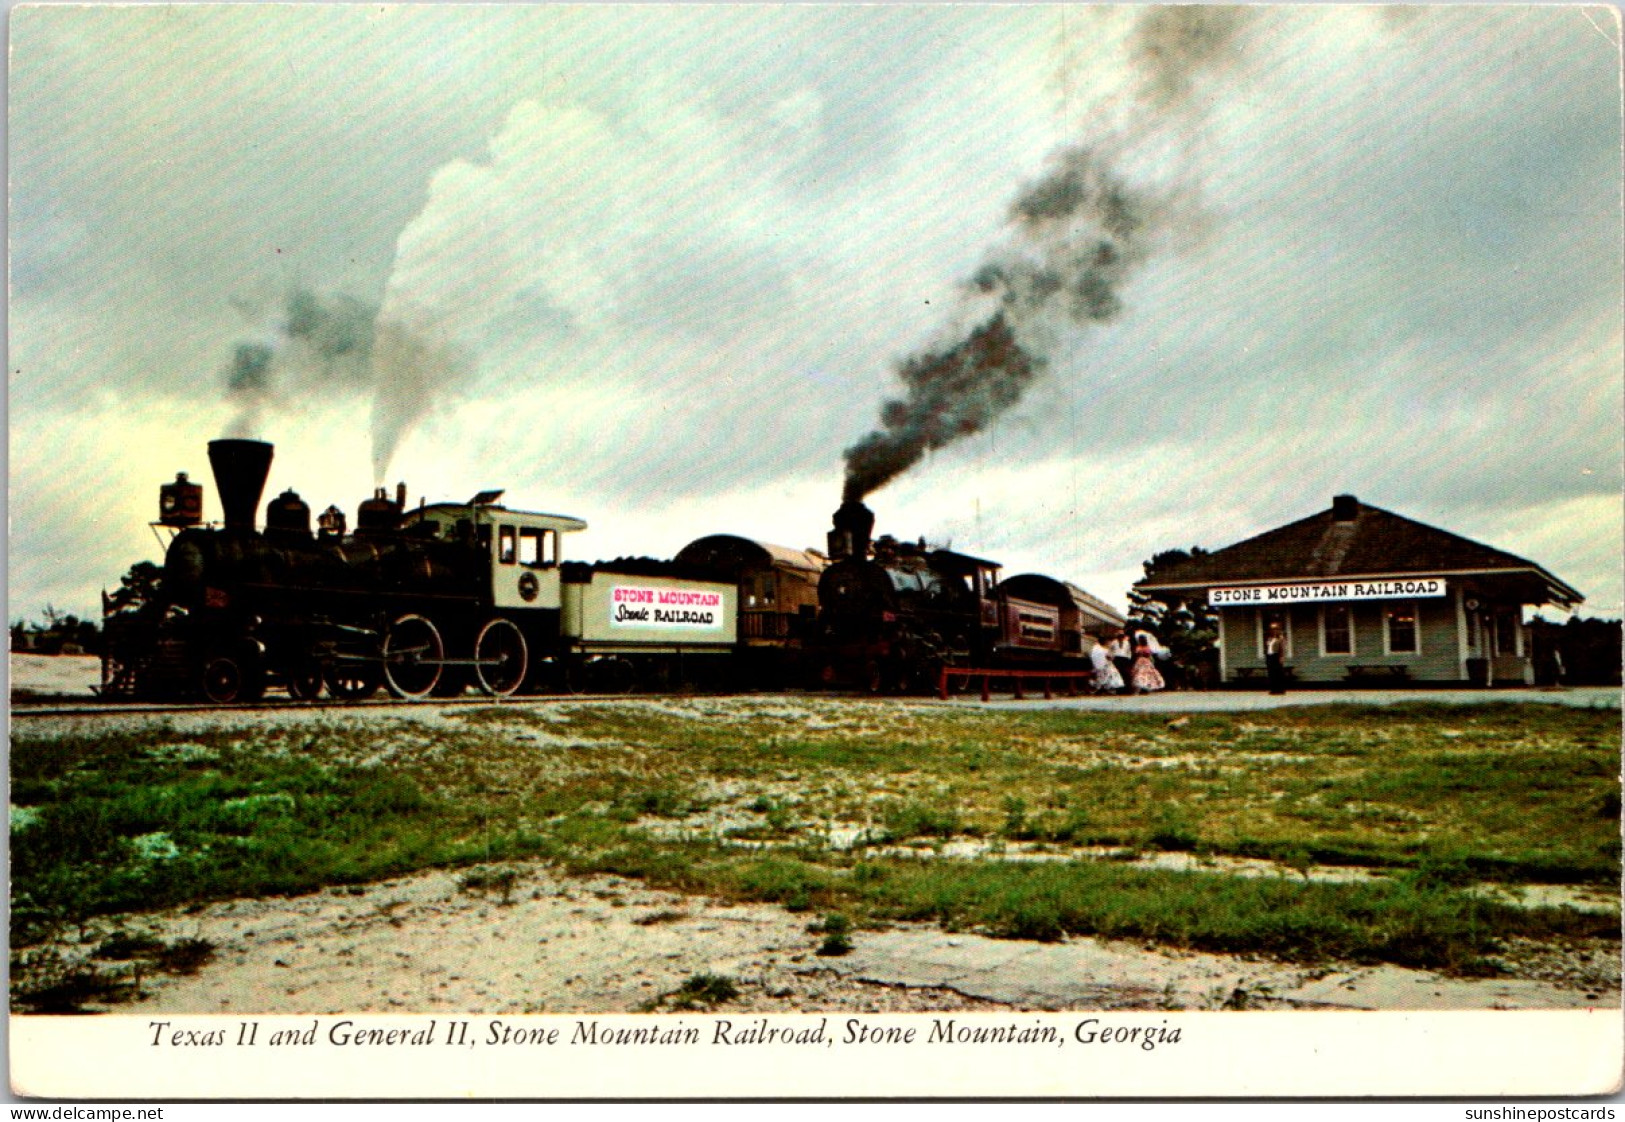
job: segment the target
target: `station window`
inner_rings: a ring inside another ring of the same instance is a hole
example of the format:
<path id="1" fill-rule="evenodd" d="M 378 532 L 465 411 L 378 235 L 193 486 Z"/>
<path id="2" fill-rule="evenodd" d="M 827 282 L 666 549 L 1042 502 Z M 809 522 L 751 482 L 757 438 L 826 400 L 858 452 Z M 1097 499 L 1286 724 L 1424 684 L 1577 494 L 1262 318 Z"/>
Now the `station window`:
<path id="1" fill-rule="evenodd" d="M 1352 614 L 1349 604 L 1333 603 L 1322 607 L 1322 655 L 1352 655 L 1354 648 Z"/>
<path id="2" fill-rule="evenodd" d="M 532 528 L 522 528 L 520 532 L 519 547 L 519 560 L 521 564 L 532 567 L 543 567 L 558 564 L 558 536 L 555 530 Z"/>
<path id="3" fill-rule="evenodd" d="M 1385 613 L 1385 632 L 1386 654 L 1419 654 L 1419 637 L 1416 606 L 1412 604 L 1390 606 Z"/>

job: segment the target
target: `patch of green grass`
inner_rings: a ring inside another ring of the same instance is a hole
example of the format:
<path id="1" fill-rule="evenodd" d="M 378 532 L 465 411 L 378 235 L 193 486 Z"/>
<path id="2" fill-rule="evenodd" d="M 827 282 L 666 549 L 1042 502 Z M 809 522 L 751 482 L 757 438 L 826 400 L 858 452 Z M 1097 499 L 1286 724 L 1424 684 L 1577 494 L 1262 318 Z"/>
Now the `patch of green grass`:
<path id="1" fill-rule="evenodd" d="M 808 929 L 813 933 L 823 935 L 823 940 L 815 953 L 822 957 L 839 957 L 850 953 L 854 947 L 851 938 L 852 922 L 839 912 L 826 915 L 821 922 Z"/>
<path id="2" fill-rule="evenodd" d="M 138 992 L 134 971 L 124 970 L 111 971 L 92 962 L 73 962 L 51 948 L 36 948 L 11 958 L 11 1007 L 13 1011 L 60 1015 L 86 1012 L 87 1005 L 109 1005 L 131 1000 Z"/>
<path id="3" fill-rule="evenodd" d="M 674 1011 L 705 1011 L 713 1009 L 738 997 L 739 991 L 733 980 L 725 976 L 705 973 L 690 976 L 678 988 L 663 995 L 647 1006 L 645 1011 L 669 1010 Z"/>
<path id="4" fill-rule="evenodd" d="M 477 816 L 424 794 L 409 777 L 379 769 L 321 765 L 298 757 L 240 758 L 238 768 L 199 771 L 183 766 L 149 766 L 135 752 L 115 753 L 92 741 L 93 751 L 80 755 L 83 783 L 72 783 L 73 770 L 65 768 L 47 779 L 59 800 L 42 804 L 25 826 L 12 832 L 13 941 L 35 942 L 55 926 L 95 915 L 240 895 L 270 895 L 306 891 L 329 884 L 370 880 L 435 864 L 453 864 L 486 855 L 487 839 L 478 836 Z"/>
<path id="5" fill-rule="evenodd" d="M 512 903 L 514 890 L 518 879 L 518 872 L 512 868 L 497 868 L 481 867 L 468 870 L 459 877 L 457 883 L 460 891 L 481 895 L 494 892 L 499 894 L 501 903 L 505 905 Z"/>
<path id="6" fill-rule="evenodd" d="M 703 804 L 685 792 L 669 786 L 658 786 L 641 790 L 624 792 L 617 797 L 609 809 L 609 816 L 619 821 L 631 822 L 645 816 L 663 818 L 683 818 L 695 811 L 703 808 Z"/>
<path id="7" fill-rule="evenodd" d="M 906 840 L 914 838 L 949 838 L 961 832 L 962 826 L 958 810 L 948 799 L 930 802 L 910 800 L 891 803 L 884 807 L 881 818 L 885 832 L 884 837 L 889 840 Z"/>

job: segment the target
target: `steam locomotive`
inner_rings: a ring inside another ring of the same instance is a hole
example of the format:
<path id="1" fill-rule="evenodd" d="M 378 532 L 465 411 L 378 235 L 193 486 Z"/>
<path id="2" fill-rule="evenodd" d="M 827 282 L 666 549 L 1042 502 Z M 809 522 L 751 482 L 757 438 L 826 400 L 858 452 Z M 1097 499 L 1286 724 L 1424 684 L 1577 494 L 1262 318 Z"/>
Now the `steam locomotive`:
<path id="1" fill-rule="evenodd" d="M 1000 564 L 947 549 L 933 549 L 884 537 L 871 541 L 875 515 L 860 502 L 848 500 L 836 511 L 828 540 L 831 562 L 820 577 L 818 622 L 808 647 L 819 680 L 827 685 L 853 684 L 871 692 L 933 688 L 943 666 L 1083 669 L 1097 634 L 1126 622 L 1117 612 L 1077 587 L 1037 573 L 1000 579 Z"/>
<path id="2" fill-rule="evenodd" d="M 662 689 L 681 681 L 718 684 L 855 686 L 874 692 L 931 686 L 943 665 L 1079 667 L 1093 642 L 1090 632 L 1122 624 L 1122 616 L 1075 587 L 1035 573 L 999 580 L 1000 565 L 960 553 L 872 537 L 874 515 L 860 503 L 847 502 L 835 514 L 828 555 L 719 534 L 696 539 L 668 562 L 642 558 L 587 564 L 563 560 L 563 536 L 587 527 L 579 518 L 507 509 L 499 491 L 480 492 L 467 502 L 407 506 L 403 486 L 391 500 L 382 488 L 360 505 L 353 533 L 337 508 L 327 508 L 312 531 L 309 507 L 291 490 L 270 501 L 261 531 L 254 520 L 273 456 L 272 445 L 250 440 L 211 441 L 209 455 L 224 514 L 222 526 L 202 523 L 202 487 L 183 476 L 161 487 L 159 525 L 173 532 L 156 594 L 134 605 L 104 600 L 103 696 L 251 701 L 278 687 L 296 699 L 363 699 L 383 688 L 403 700 L 456 695 L 471 687 L 494 697 L 541 691 Z"/>
<path id="3" fill-rule="evenodd" d="M 382 489 L 360 505 L 353 534 L 336 508 L 328 508 L 312 533 L 308 506 L 291 490 L 268 504 L 263 532 L 255 529 L 255 514 L 274 452 L 271 445 L 255 440 L 211 441 L 209 454 L 225 517 L 222 527 L 203 526 L 201 487 L 182 476 L 160 489 L 160 524 L 173 530 L 157 595 L 126 611 L 106 601 L 102 694 L 111 698 L 192 696 L 219 703 L 256 700 L 274 685 L 298 699 L 315 698 L 323 689 L 342 700 L 368 697 L 382 687 L 404 700 L 461 693 L 470 686 L 498 698 L 529 689 L 630 688 L 639 678 L 655 682 L 688 665 L 701 674 L 733 653 L 736 642 L 736 589 L 730 584 L 684 576 L 677 566 L 644 560 L 590 565 L 563 561 L 562 537 L 587 525 L 577 518 L 507 509 L 499 491 L 482 492 L 467 502 L 406 507 L 403 487 L 392 501 Z"/>

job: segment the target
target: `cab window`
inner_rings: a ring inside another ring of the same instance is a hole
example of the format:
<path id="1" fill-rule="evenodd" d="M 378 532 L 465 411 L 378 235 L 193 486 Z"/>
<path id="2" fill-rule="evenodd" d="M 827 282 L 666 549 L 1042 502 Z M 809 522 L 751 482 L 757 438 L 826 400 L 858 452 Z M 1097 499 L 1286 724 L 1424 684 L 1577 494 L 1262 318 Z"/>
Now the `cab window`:
<path id="1" fill-rule="evenodd" d="M 515 564 L 517 557 L 517 528 L 510 525 L 501 525 L 498 531 L 498 561 L 502 564 Z"/>
<path id="2" fill-rule="evenodd" d="M 544 567 L 558 564 L 558 534 L 555 530 L 534 528 L 521 528 L 519 540 L 519 560 L 521 564 L 532 567 Z"/>

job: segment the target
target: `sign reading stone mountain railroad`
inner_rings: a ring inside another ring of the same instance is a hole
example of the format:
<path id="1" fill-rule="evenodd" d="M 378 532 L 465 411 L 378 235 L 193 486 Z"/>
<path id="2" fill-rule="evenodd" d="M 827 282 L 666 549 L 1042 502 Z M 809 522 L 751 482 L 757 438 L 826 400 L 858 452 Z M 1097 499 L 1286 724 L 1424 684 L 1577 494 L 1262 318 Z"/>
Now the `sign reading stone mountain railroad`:
<path id="1" fill-rule="evenodd" d="M 719 592 L 689 589 L 618 585 L 611 590 L 611 624 L 626 627 L 690 629 L 720 629 L 724 624 L 723 595 Z"/>
<path id="2" fill-rule="evenodd" d="M 1240 587 L 1215 588 L 1209 591 L 1209 604 L 1215 606 L 1262 605 L 1286 604 L 1300 602 L 1443 597 L 1446 593 L 1446 581 L 1439 577 L 1305 583 L 1288 583 Z"/>

